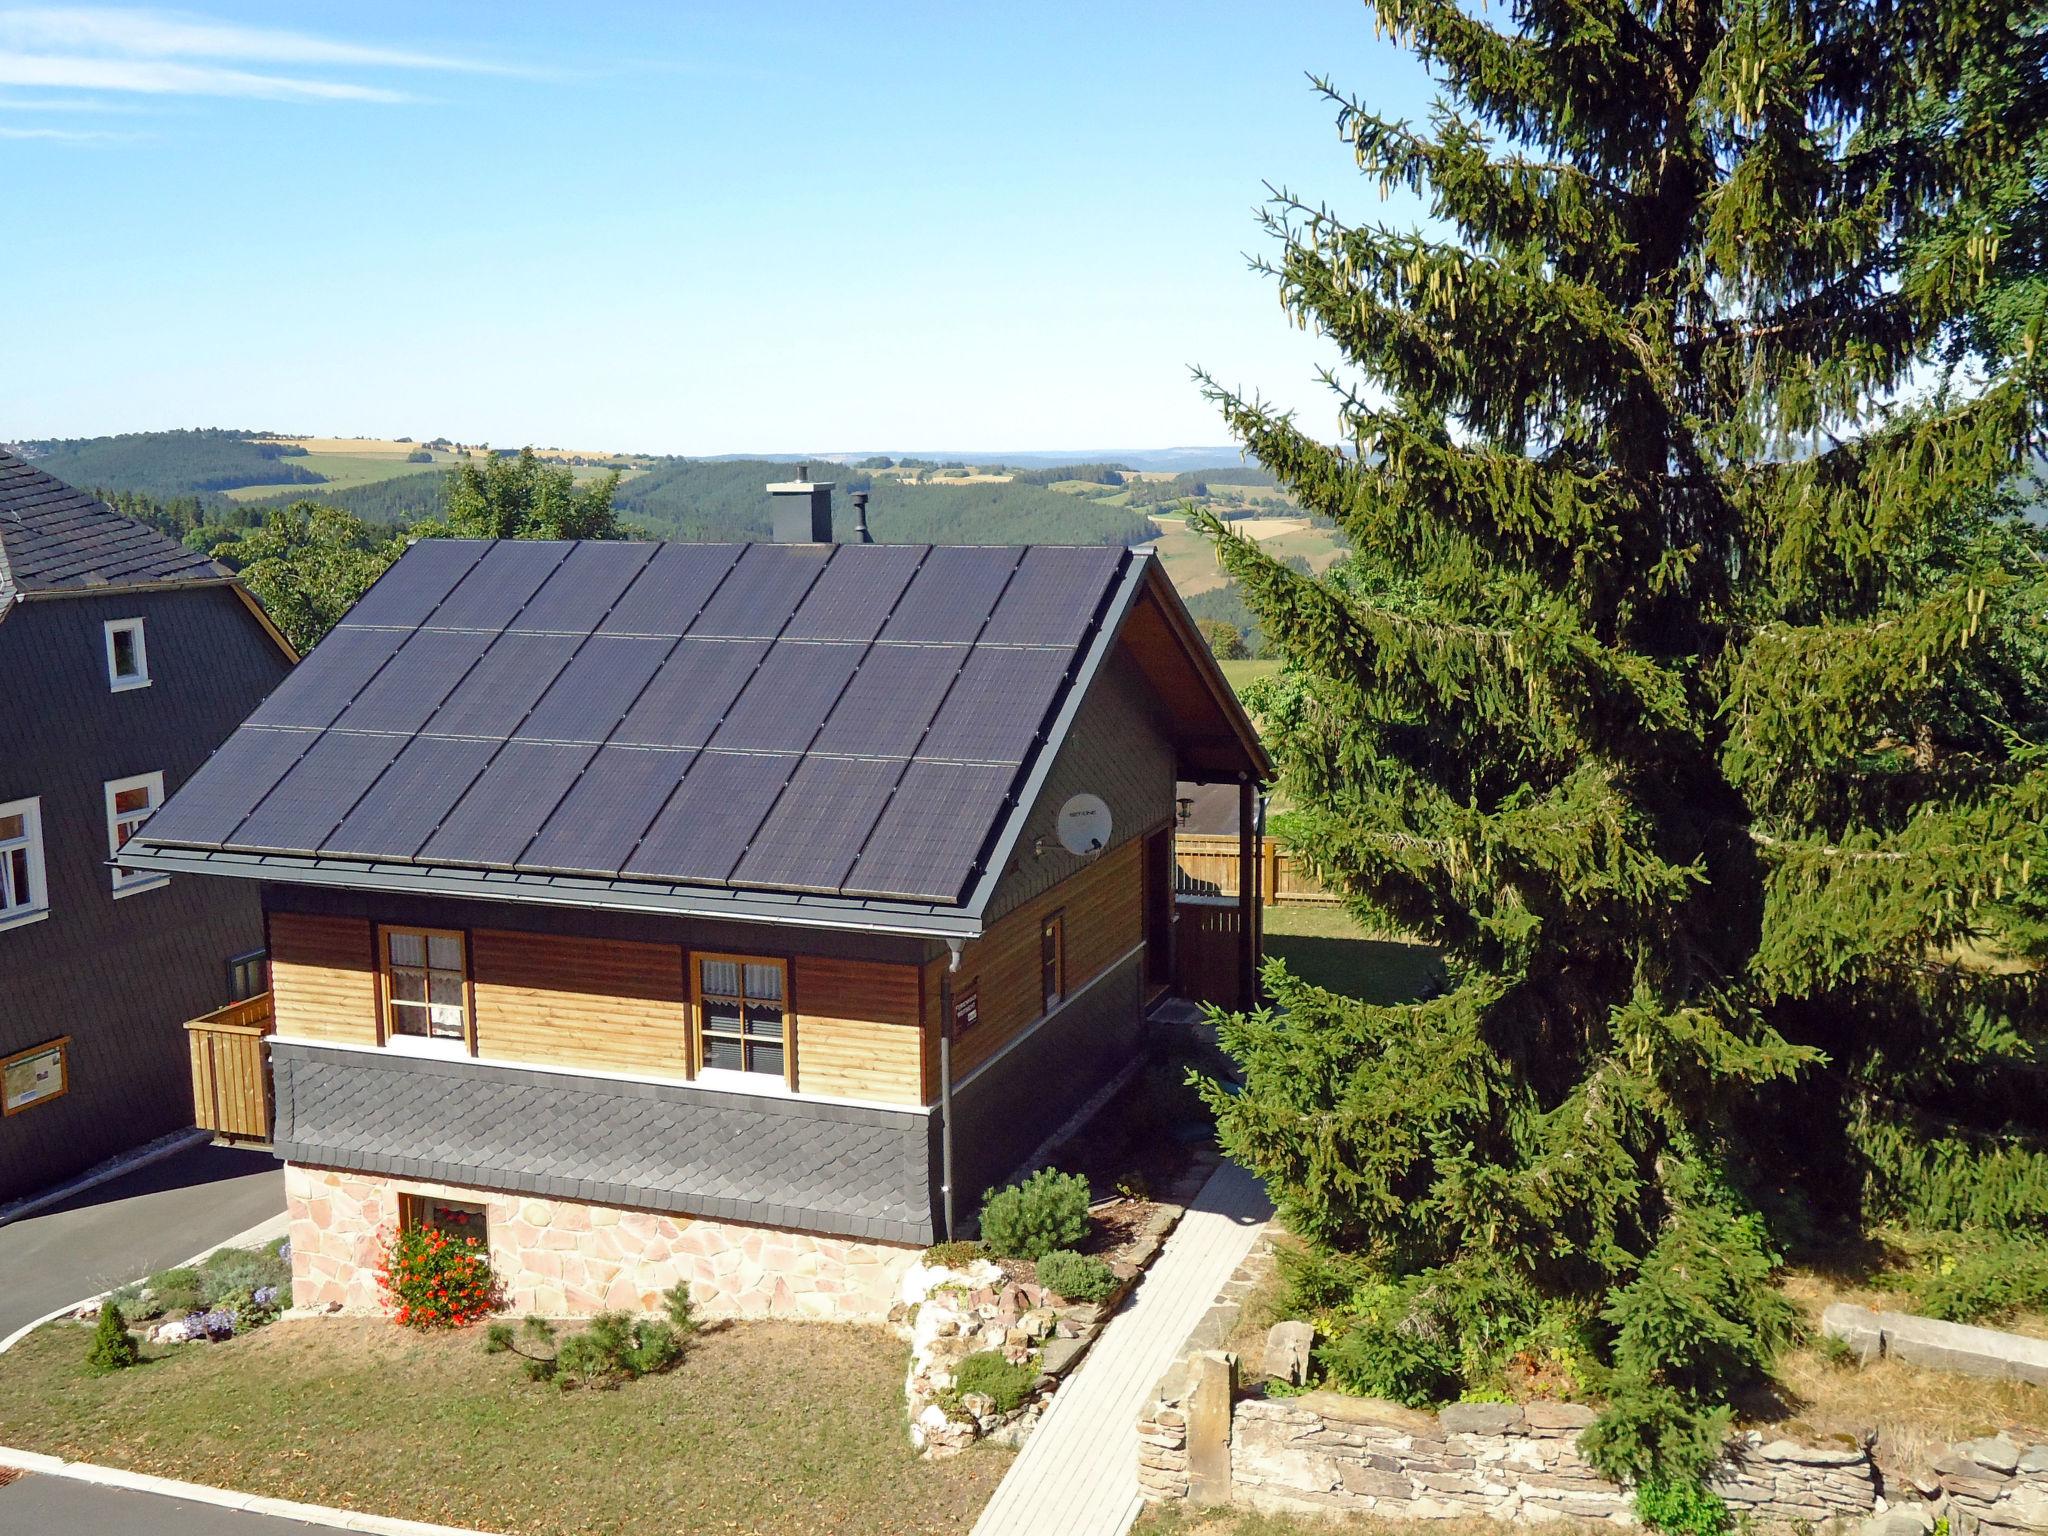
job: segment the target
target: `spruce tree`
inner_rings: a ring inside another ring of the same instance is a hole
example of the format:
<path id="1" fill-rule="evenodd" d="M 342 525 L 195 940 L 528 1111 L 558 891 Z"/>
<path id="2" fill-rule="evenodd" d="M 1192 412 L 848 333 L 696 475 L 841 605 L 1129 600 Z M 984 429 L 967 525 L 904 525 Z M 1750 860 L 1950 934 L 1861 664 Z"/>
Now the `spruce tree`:
<path id="1" fill-rule="evenodd" d="M 1471 1383 L 1515 1349 L 1591 1358 L 1611 1405 L 1589 1442 L 1613 1469 L 1669 1481 L 1696 1475 L 1717 1439 L 1727 1399 L 1766 1366 L 1793 1321 L 1770 1276 L 1787 1239 L 1882 1218 L 2024 1227 L 2048 1216 L 2040 1068 L 2048 1008 L 2048 596 L 2042 535 L 2012 516 L 2012 486 L 2043 426 L 2040 302 L 1999 265 L 2018 208 L 2013 168 L 2041 139 L 2039 20 L 1959 0 L 1513 0 L 1498 28 L 1458 0 L 1375 0 L 1379 25 L 1428 64 L 1442 92 L 1427 128 L 1388 120 L 1320 80 L 1365 177 L 1424 197 L 1433 230 L 1361 225 L 1278 192 L 1265 215 L 1286 314 L 1331 341 L 1344 443 L 1330 447 L 1256 399 L 1209 385 L 1245 448 L 1347 536 L 1353 554 L 1318 580 L 1208 522 L 1284 673 L 1256 701 L 1280 769 L 1281 835 L 1360 916 L 1442 945 L 1448 984 L 1426 1002 L 1375 1008 L 1267 971 L 1277 1008 L 1224 1023 L 1245 1091 L 1211 1094 L 1226 1149 L 1261 1173 L 1301 1232 L 1364 1259 L 1378 1286 L 1329 1364 L 1398 1388 L 1413 1361 Z"/>

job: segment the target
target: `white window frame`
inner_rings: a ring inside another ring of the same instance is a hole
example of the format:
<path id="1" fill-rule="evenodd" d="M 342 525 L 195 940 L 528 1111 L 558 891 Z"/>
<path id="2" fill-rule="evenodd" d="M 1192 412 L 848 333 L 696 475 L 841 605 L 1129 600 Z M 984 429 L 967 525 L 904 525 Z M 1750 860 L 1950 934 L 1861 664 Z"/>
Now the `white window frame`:
<path id="1" fill-rule="evenodd" d="M 120 848 L 141 825 L 162 806 L 165 797 L 163 773 L 157 771 L 106 782 L 104 788 L 110 856 L 118 855 Z M 126 870 L 117 865 L 111 871 L 113 896 L 117 899 L 168 884 L 169 876 L 146 871 Z M 138 817 L 131 813 L 127 818 L 117 815 L 115 808 L 118 793 L 142 787 L 149 791 L 149 808 Z M 124 836 L 123 821 L 133 822 Z"/>
<path id="2" fill-rule="evenodd" d="M 107 669 L 111 692 L 122 692 L 148 687 L 151 683 L 147 654 L 144 621 L 141 617 L 106 621 L 103 627 Z M 138 670 L 135 675 L 124 677 L 118 672 L 116 662 L 116 635 L 125 633 L 131 636 Z"/>
<path id="3" fill-rule="evenodd" d="M 7 868 L 0 871 L 0 901 L 3 897 L 13 869 L 12 854 L 19 849 L 26 849 L 26 900 L 0 909 L 0 932 L 43 920 L 49 915 L 44 846 L 40 817 L 40 797 L 30 797 L 0 804 L 0 818 L 24 817 L 24 836 L 0 841 L 0 860 L 7 860 Z"/>

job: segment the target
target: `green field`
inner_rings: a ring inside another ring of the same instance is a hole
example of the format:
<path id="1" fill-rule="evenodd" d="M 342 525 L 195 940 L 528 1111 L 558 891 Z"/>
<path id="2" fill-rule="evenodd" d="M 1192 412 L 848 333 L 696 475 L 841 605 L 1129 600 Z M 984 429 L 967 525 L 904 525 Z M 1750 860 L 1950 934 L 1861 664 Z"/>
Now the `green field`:
<path id="1" fill-rule="evenodd" d="M 287 461 L 324 477 L 328 488 L 356 486 L 421 473 L 445 472 L 455 456 L 448 454 L 437 454 L 432 464 L 414 464 L 388 454 L 353 455 L 332 453 L 310 453 Z M 310 489 L 302 484 L 271 484 L 241 487 L 221 493 L 236 501 L 247 501 Z"/>
<path id="2" fill-rule="evenodd" d="M 1283 663 L 1279 659 L 1267 658 L 1263 659 L 1226 660 L 1219 663 L 1232 687 L 1241 694 L 1248 684 L 1278 675 Z"/>

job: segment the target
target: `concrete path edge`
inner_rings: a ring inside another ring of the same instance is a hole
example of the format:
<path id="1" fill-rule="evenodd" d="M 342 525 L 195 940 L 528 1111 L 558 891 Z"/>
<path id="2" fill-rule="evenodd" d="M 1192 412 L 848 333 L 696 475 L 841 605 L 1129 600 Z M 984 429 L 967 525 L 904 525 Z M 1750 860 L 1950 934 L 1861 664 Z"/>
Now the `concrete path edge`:
<path id="1" fill-rule="evenodd" d="M 381 1536 L 494 1536 L 489 1532 L 333 1508 L 250 1494 L 25 1451 L 0 1445 L 0 1465 L 28 1473 L 61 1477 L 98 1486 L 148 1493 L 283 1519 L 295 1520 Z"/>

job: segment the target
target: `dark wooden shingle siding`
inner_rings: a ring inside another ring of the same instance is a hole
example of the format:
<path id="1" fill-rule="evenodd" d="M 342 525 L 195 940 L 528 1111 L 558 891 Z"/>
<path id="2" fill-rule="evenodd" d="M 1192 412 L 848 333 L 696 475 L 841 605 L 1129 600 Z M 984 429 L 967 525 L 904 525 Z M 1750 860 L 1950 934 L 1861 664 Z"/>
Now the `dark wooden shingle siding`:
<path id="1" fill-rule="evenodd" d="M 0 1013 L 0 1055 L 70 1035 L 69 1094 L 0 1120 L 0 1202 L 40 1188 L 192 1120 L 184 1021 L 226 1001 L 226 959 L 263 943 L 257 891 L 247 882 L 183 880 L 114 900 L 110 885 L 104 783 L 160 770 L 173 793 L 289 670 L 285 659 L 232 589 L 208 588 L 28 600 L 11 606 L 0 626 L 0 802 L 40 797 L 50 917 L 0 934 L 0 972 L 8 995 Z M 102 627 L 107 620 L 142 617 L 151 687 L 110 692 Z"/>

